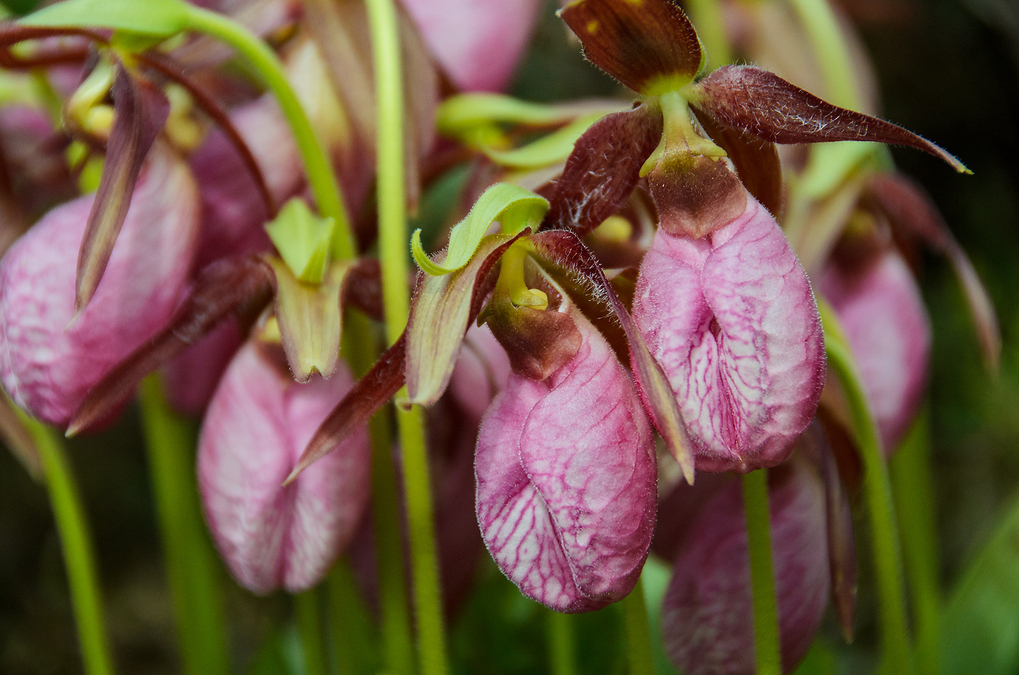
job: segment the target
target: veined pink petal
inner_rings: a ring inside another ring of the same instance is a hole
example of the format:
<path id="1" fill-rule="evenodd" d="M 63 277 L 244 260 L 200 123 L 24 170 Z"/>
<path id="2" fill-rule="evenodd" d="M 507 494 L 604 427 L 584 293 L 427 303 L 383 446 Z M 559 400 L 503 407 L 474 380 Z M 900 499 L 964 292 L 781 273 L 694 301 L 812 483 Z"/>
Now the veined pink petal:
<path id="1" fill-rule="evenodd" d="M 821 289 L 836 311 L 856 359 L 867 395 L 887 455 L 895 450 L 919 410 L 926 384 L 931 345 L 931 330 L 919 289 L 905 262 L 896 252 L 888 250 L 865 268 L 854 273 L 833 264 L 827 267 L 821 278 Z"/>
<path id="2" fill-rule="evenodd" d="M 499 91 L 506 87 L 524 50 L 537 19 L 542 4 L 536 0 L 403 0 L 403 4 L 419 28 L 429 48 L 457 86 L 464 91 Z"/>
<path id="3" fill-rule="evenodd" d="M 702 239 L 669 235 L 660 229 L 644 259 L 635 295 L 633 315 L 653 355 L 658 359 L 675 392 L 695 450 L 697 469 L 712 471 L 744 471 L 781 462 L 814 415 L 824 380 L 823 336 L 814 296 L 802 267 L 774 219 L 749 195 L 746 211 L 734 221 Z"/>
<path id="4" fill-rule="evenodd" d="M 676 559 L 671 582 L 665 594 L 662 615 L 663 639 L 670 658 L 686 675 L 752 675 L 755 671 L 752 595 L 746 527 L 741 485 L 734 481 L 727 485 L 706 504 L 697 517 Z M 783 672 L 791 672 L 808 651 L 827 605 L 830 580 L 828 562 L 824 488 L 819 476 L 806 462 L 796 461 L 774 470 L 769 477 L 769 502 Z"/>
<path id="5" fill-rule="evenodd" d="M 238 583 L 260 595 L 282 587 L 293 593 L 307 589 L 319 581 L 352 537 L 364 512 L 369 492 L 369 445 L 365 428 L 347 437 L 337 450 L 317 462 L 286 487 L 282 485 L 318 426 L 353 384 L 347 369 L 340 366 L 329 380 L 316 379 L 301 385 L 265 357 L 255 343 L 248 343 L 235 355 L 209 406 L 199 440 L 198 473 L 205 514 L 218 549 Z"/>
<path id="6" fill-rule="evenodd" d="M 584 339 L 578 354 L 543 382 L 511 374 L 505 390 L 495 399 L 481 426 L 476 461 L 478 519 L 487 547 L 504 573 L 528 596 L 560 612 L 590 611 L 626 596 L 635 584 L 649 549 L 656 511 L 656 472 L 651 430 L 632 382 L 601 335 L 579 314 L 573 315 Z"/>
<path id="7" fill-rule="evenodd" d="M 197 189 L 188 167 L 172 152 L 158 145 L 153 148 L 134 193 L 129 210 L 105 272 L 92 301 L 74 318 L 75 274 L 78 250 L 95 195 L 86 196 L 53 209 L 12 246 L 0 264 L 0 378 L 12 399 L 36 417 L 64 427 L 88 390 L 108 371 L 164 325 L 180 299 L 191 270 L 198 234 L 199 213 Z"/>

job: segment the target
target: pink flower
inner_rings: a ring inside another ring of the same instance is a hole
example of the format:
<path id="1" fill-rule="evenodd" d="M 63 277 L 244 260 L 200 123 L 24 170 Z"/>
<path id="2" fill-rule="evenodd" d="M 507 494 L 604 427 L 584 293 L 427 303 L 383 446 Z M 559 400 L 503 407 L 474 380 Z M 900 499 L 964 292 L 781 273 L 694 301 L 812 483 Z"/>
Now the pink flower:
<path id="1" fill-rule="evenodd" d="M 852 269 L 835 261 L 829 265 L 822 276 L 820 286 L 838 316 L 855 356 L 868 400 L 880 433 L 886 454 L 890 454 L 899 444 L 920 408 L 926 383 L 931 344 L 931 330 L 918 287 L 904 260 L 894 250 L 886 250 L 861 269 Z"/>
<path id="2" fill-rule="evenodd" d="M 724 487 L 700 510 L 677 556 L 672 579 L 664 597 L 662 620 L 664 644 L 671 660 L 687 675 L 727 674 L 732 675 L 752 675 L 755 671 L 752 596 L 745 515 L 740 482 L 732 481 Z M 769 472 L 769 502 L 783 672 L 792 671 L 809 649 L 827 604 L 830 585 L 824 485 L 810 463 L 797 460 Z"/>
<path id="3" fill-rule="evenodd" d="M 75 279 L 78 251 L 95 195 L 84 196 L 53 209 L 12 246 L 0 264 L 0 381 L 14 401 L 33 415 L 58 426 L 65 426 L 89 389 L 115 365 L 165 325 L 181 297 L 191 270 L 198 234 L 199 213 L 197 189 L 187 166 L 173 153 L 157 144 L 153 149 L 131 199 L 130 208 L 95 296 L 78 316 L 74 317 Z"/>
<path id="4" fill-rule="evenodd" d="M 504 573 L 528 596 L 558 611 L 575 612 L 595 609 L 626 596 L 635 584 L 649 549 L 656 511 L 656 473 L 652 434 L 633 384 L 602 336 L 576 311 L 572 316 L 583 338 L 579 353 L 541 382 L 513 373 L 485 416 L 479 435 L 476 459 L 478 521 L 488 549 Z"/>
<path id="5" fill-rule="evenodd" d="M 403 5 L 419 27 L 427 45 L 457 87 L 465 91 L 499 91 L 506 87 L 526 46 L 532 30 L 537 20 L 541 3 L 535 0 L 403 0 Z"/>
<path id="6" fill-rule="evenodd" d="M 660 227 L 641 266 L 633 308 L 634 318 L 650 349 L 665 371 L 677 399 L 693 445 L 698 469 L 710 471 L 747 470 L 777 464 L 787 457 L 792 445 L 814 416 L 824 379 L 823 335 L 814 297 L 804 271 L 773 217 L 749 194 L 746 208 L 739 216 L 701 238 L 667 232 L 682 227 L 669 223 Z"/>
<path id="7" fill-rule="evenodd" d="M 238 352 L 223 377 L 208 409 L 199 440 L 198 474 L 205 515 L 218 550 L 241 586 L 261 595 L 281 587 L 296 593 L 317 584 L 352 538 L 368 503 L 370 462 L 368 436 L 364 428 L 346 438 L 336 451 L 319 461 L 286 486 L 282 486 L 317 427 L 352 386 L 352 378 L 341 364 L 330 380 L 315 379 L 305 385 L 294 382 L 280 356 L 278 364 L 264 347 L 250 341 Z"/>

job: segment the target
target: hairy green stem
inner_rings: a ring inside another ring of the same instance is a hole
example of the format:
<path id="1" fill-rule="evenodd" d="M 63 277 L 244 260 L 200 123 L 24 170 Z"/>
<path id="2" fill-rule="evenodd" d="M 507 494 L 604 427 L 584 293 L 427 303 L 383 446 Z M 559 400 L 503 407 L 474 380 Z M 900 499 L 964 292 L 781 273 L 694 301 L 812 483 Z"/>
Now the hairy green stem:
<path id="1" fill-rule="evenodd" d="M 26 416 L 21 415 L 38 451 L 63 552 L 72 603 L 75 615 L 85 675 L 112 675 L 114 668 L 104 623 L 101 593 L 91 538 L 84 511 L 61 438 L 56 431 Z"/>
<path id="2" fill-rule="evenodd" d="M 552 675 L 576 675 L 577 671 L 576 660 L 576 647 L 573 628 L 573 621 L 570 615 L 549 610 L 546 614 L 547 618 L 548 643 L 549 649 Z"/>
<path id="3" fill-rule="evenodd" d="M 638 579 L 637 583 L 632 592 L 620 602 L 623 616 L 626 638 L 628 671 L 629 675 L 654 675 L 654 665 L 652 655 L 651 633 L 649 624 L 647 608 L 642 580 Z"/>
<path id="4" fill-rule="evenodd" d="M 368 421 L 372 448 L 372 509 L 378 582 L 380 637 L 384 669 L 390 675 L 412 675 L 414 671 L 414 655 L 409 603 L 405 580 L 398 492 L 398 479 L 392 455 L 391 420 L 389 411 L 383 408 Z M 343 351 L 352 364 L 356 377 L 363 377 L 377 356 L 365 316 L 357 312 L 349 312 L 346 321 L 343 338 Z"/>
<path id="5" fill-rule="evenodd" d="M 184 672 L 193 675 L 226 675 L 230 672 L 218 571 L 213 550 L 207 536 L 200 509 L 194 463 L 195 431 L 192 424 L 173 412 L 165 400 L 158 375 L 151 375 L 141 385 L 140 396 L 141 415 L 167 573 L 173 599 Z"/>
<path id="6" fill-rule="evenodd" d="M 826 351 L 828 363 L 839 379 L 849 406 L 855 440 L 859 450 L 864 470 L 862 487 L 870 521 L 878 598 L 882 644 L 882 673 L 911 673 L 910 646 L 905 607 L 902 563 L 890 480 L 880 440 L 853 356 L 833 310 L 822 301 L 819 305 L 824 326 Z"/>
<path id="7" fill-rule="evenodd" d="M 928 411 L 924 410 L 914 424 L 890 463 L 892 481 L 902 540 L 904 561 L 912 600 L 917 675 L 936 675 L 938 669 L 941 602 L 938 580 L 938 565 L 936 531 L 934 519 L 935 508 L 931 470 Z"/>
<path id="8" fill-rule="evenodd" d="M 371 32 L 377 96 L 377 129 L 379 242 L 387 339 L 392 345 L 404 330 L 409 316 L 409 265 L 404 176 L 403 88 L 401 66 L 401 50 L 396 12 L 392 0 L 366 0 Z M 422 410 L 415 406 L 408 410 L 397 409 L 397 423 L 403 462 L 403 471 L 420 667 L 422 675 L 442 675 L 448 671 L 443 611 L 439 578 L 430 480 Z"/>
<path id="9" fill-rule="evenodd" d="M 361 598 L 349 560 L 341 559 L 330 573 L 327 581 L 333 672 L 337 675 L 371 675 L 381 670 L 378 652 L 378 636 L 374 630 L 373 621 Z M 411 655 L 410 632 L 408 626 L 406 654 Z"/>
<path id="10" fill-rule="evenodd" d="M 299 628 L 304 662 L 304 674 L 309 675 L 327 675 L 327 662 L 325 648 L 325 641 L 320 593 L 320 587 L 316 587 L 294 596 L 295 613 Z"/>
<path id="11" fill-rule="evenodd" d="M 356 248 L 342 194 L 331 162 L 326 151 L 318 141 L 314 130 L 303 108 L 288 81 L 283 67 L 276 55 L 264 41 L 223 15 L 188 4 L 188 29 L 215 37 L 235 49 L 262 79 L 264 85 L 272 92 L 290 126 L 299 150 L 311 189 L 321 215 L 335 219 L 331 251 L 337 259 L 350 259 L 356 256 Z"/>
<path id="12" fill-rule="evenodd" d="M 751 573 L 756 664 L 758 675 L 778 675 L 782 673 L 780 649 L 780 639 L 771 534 L 767 479 L 767 470 L 756 470 L 744 475 L 742 480 L 743 498 L 746 520 L 750 569 Z"/>

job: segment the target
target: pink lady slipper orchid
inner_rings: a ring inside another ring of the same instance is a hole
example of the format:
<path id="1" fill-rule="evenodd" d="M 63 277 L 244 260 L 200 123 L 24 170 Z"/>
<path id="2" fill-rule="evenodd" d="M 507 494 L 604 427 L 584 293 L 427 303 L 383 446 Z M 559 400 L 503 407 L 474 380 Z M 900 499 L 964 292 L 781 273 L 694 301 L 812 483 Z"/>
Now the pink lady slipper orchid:
<path id="1" fill-rule="evenodd" d="M 786 458 L 793 443 L 814 417 L 824 380 L 823 337 L 817 308 L 806 274 L 773 217 L 739 185 L 745 206 L 700 239 L 684 232 L 686 223 L 672 220 L 664 209 L 660 227 L 642 264 L 634 301 L 634 317 L 650 349 L 667 374 L 695 448 L 697 468 L 710 471 L 746 470 L 778 464 Z"/>
<path id="2" fill-rule="evenodd" d="M 499 91 L 506 87 L 523 53 L 539 15 L 541 3 L 536 0 L 403 0 L 403 5 L 418 26 L 427 45 L 457 87 L 464 91 Z"/>
<path id="3" fill-rule="evenodd" d="M 675 562 L 672 579 L 664 597 L 662 614 L 663 640 L 669 657 L 686 675 L 752 675 L 755 671 L 752 592 L 745 516 L 740 483 L 734 480 L 720 489 L 702 508 L 689 529 Z M 824 484 L 813 466 L 799 458 L 769 472 L 769 500 L 783 672 L 791 672 L 807 653 L 827 605 L 830 583 L 829 560 L 827 545 Z"/>
<path id="4" fill-rule="evenodd" d="M 91 301 L 75 316 L 75 276 L 79 249 L 95 196 L 82 197 L 52 210 L 10 248 L 0 265 L 0 379 L 11 398 L 35 417 L 65 427 L 88 390 L 119 362 L 164 326 L 180 300 L 189 276 L 198 236 L 199 212 L 197 187 L 185 163 L 171 151 L 157 143 L 147 159 L 105 271 Z"/>
<path id="5" fill-rule="evenodd" d="M 863 384 L 886 454 L 893 452 L 901 441 L 921 406 L 926 383 L 931 347 L 931 329 L 917 284 L 904 260 L 893 248 L 878 253 L 861 265 L 834 258 L 821 276 L 820 288 L 836 312 L 857 362 Z"/>
<path id="6" fill-rule="evenodd" d="M 482 423 L 477 446 L 476 464 L 478 520 L 486 545 L 502 571 L 519 587 L 522 593 L 560 612 L 590 611 L 625 597 L 635 584 L 648 552 L 656 513 L 656 472 L 652 433 L 633 384 L 606 341 L 578 311 L 569 312 L 581 339 L 578 352 L 542 381 L 513 372 L 504 390 L 493 402 Z"/>
<path id="7" fill-rule="evenodd" d="M 308 469 L 287 486 L 283 485 L 302 450 L 327 414 L 351 388 L 352 378 L 341 364 L 329 380 L 317 379 L 303 385 L 292 380 L 281 354 L 269 353 L 274 348 L 249 341 L 236 355 L 224 375 L 209 406 L 199 439 L 198 476 L 205 515 L 216 545 L 234 578 L 245 588 L 262 595 L 281 587 L 296 593 L 316 584 L 351 540 L 365 510 L 369 492 L 369 445 L 366 431 L 363 427 L 346 438 L 338 450 Z"/>

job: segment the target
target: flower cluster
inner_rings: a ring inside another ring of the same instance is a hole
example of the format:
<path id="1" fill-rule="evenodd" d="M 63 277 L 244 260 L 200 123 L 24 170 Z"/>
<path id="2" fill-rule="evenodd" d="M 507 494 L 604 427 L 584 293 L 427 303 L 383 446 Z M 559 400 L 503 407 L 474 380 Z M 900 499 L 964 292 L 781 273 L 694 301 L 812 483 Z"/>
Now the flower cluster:
<path id="1" fill-rule="evenodd" d="M 636 94 L 636 99 L 538 105 L 487 92 L 505 88 L 539 12 L 539 2 L 406 1 L 398 17 L 404 70 L 406 202 L 415 206 L 447 167 L 471 159 L 456 226 L 415 232 L 410 244 L 418 268 L 406 330 L 356 383 L 345 360 L 377 346 L 369 331 L 350 335 L 353 312 L 382 320 L 386 282 L 369 250 L 380 234 L 370 200 L 378 138 L 363 13 L 341 3 L 253 3 L 243 20 L 281 44 L 269 94 L 221 66 L 227 56 L 202 40 L 152 47 L 188 27 L 215 25 L 212 12 L 175 0 L 161 0 L 152 26 L 118 10 L 91 16 L 88 0 L 68 0 L 2 28 L 3 62 L 15 71 L 49 67 L 53 83 L 71 81 L 63 70 L 84 69 L 80 84 L 69 84 L 58 134 L 70 147 L 85 195 L 55 205 L 11 245 L 0 265 L 0 380 L 10 399 L 31 415 L 74 434 L 111 423 L 143 376 L 162 368 L 167 399 L 182 413 L 203 417 L 197 457 L 198 486 L 212 538 L 236 581 L 256 594 L 313 588 L 345 550 L 368 546 L 357 534 L 367 514 L 374 476 L 367 421 L 387 403 L 428 406 L 440 559 L 471 569 L 482 539 L 496 565 L 525 595 L 561 613 L 589 612 L 629 596 L 651 552 L 675 562 L 661 617 L 668 655 L 687 673 L 753 673 L 752 549 L 744 509 L 770 513 L 782 667 L 789 673 L 807 653 L 830 596 L 848 636 L 854 627 L 855 560 L 850 509 L 855 448 L 836 456 L 825 435 L 852 430 L 852 388 L 827 374 L 826 339 L 848 344 L 885 453 L 895 450 L 921 406 L 930 350 L 930 328 L 913 276 L 891 233 L 905 230 L 924 237 L 960 270 L 991 360 L 998 352 L 993 312 L 965 256 L 920 190 L 879 161 L 879 143 L 911 146 L 966 169 L 943 149 L 891 123 L 826 102 L 776 73 L 752 66 L 724 66 L 705 74 L 705 54 L 692 23 L 674 0 L 576 0 L 559 12 L 590 60 Z M 841 156 L 826 175 L 777 146 L 840 142 Z M 767 471 L 768 503 L 746 506 L 736 476 Z M 53 202 L 65 199 L 69 177 L 41 179 Z M 834 219 L 815 208 L 835 194 L 847 205 Z M 478 529 L 460 526 L 472 498 Z M 441 572 L 448 596 L 459 594 L 447 565 Z M 27 57 L 9 47 L 32 40 Z M 0 115 L 0 133 L 19 122 Z M 425 239 L 444 250 L 427 255 Z"/>

